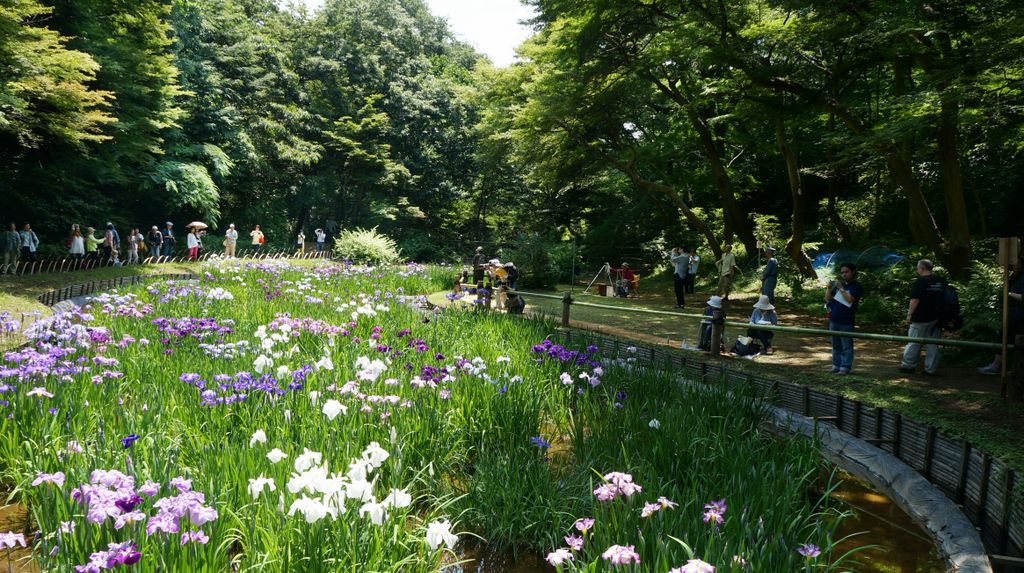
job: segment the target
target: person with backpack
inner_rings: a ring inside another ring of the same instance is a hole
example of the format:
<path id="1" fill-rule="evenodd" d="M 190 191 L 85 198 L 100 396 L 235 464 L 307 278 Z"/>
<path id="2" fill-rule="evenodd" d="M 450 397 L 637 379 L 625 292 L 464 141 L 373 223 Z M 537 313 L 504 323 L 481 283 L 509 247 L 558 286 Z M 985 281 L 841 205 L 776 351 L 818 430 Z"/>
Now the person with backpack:
<path id="1" fill-rule="evenodd" d="M 857 280 L 857 269 L 853 263 L 844 263 L 838 268 L 842 279 L 833 281 L 826 288 L 825 297 L 826 305 L 829 311 L 829 331 L 853 332 L 855 328 L 855 316 L 858 305 L 863 292 L 863 287 Z M 851 371 L 854 358 L 854 341 L 853 337 L 832 336 L 832 364 L 830 372 L 841 375 L 847 375 Z"/>
<path id="2" fill-rule="evenodd" d="M 946 284 L 943 279 L 933 274 L 933 262 L 927 259 L 922 259 L 917 264 L 916 271 L 919 276 L 912 285 L 907 317 L 909 327 L 907 336 L 915 338 L 941 338 L 942 329 L 939 323 L 945 296 Z M 911 342 L 906 345 L 899 371 L 906 373 L 916 373 L 921 347 L 921 343 Z M 930 376 L 936 376 L 939 359 L 939 347 L 935 344 L 926 344 L 924 374 Z"/>

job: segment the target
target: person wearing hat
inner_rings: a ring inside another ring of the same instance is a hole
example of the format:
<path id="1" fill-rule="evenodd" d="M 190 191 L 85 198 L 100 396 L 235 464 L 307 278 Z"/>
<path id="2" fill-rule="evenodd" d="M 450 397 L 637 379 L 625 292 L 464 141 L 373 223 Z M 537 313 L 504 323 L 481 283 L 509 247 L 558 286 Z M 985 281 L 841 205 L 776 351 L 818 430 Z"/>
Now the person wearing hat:
<path id="1" fill-rule="evenodd" d="M 720 275 L 718 287 L 718 295 L 722 297 L 722 300 L 728 300 L 731 289 L 731 281 L 734 271 L 739 271 L 739 267 L 736 264 L 735 256 L 732 252 L 732 245 L 728 244 L 724 247 L 722 257 L 715 263 Z"/>
<path id="2" fill-rule="evenodd" d="M 518 283 L 519 273 L 517 268 L 513 262 L 507 262 L 503 265 L 506 272 L 506 283 L 511 290 L 518 290 Z"/>
<path id="3" fill-rule="evenodd" d="M 829 312 L 829 330 L 841 332 L 854 332 L 855 314 L 864 288 L 857 280 L 857 269 L 853 263 L 844 263 L 838 268 L 842 279 L 831 281 L 826 288 L 825 299 Z M 848 374 L 852 368 L 854 356 L 854 339 L 849 337 L 832 336 L 832 365 L 830 371 L 842 375 Z"/>
<path id="4" fill-rule="evenodd" d="M 777 325 L 778 320 L 774 305 L 770 301 L 768 295 L 761 295 L 754 307 L 749 322 L 753 327 L 749 327 L 746 335 L 761 342 L 765 350 L 765 354 L 773 354 L 772 340 L 775 332 L 754 328 L 753 325 Z"/>
<path id="5" fill-rule="evenodd" d="M 226 230 L 224 243 L 225 251 L 225 256 L 233 258 L 236 256 L 236 250 L 238 237 L 238 233 L 234 223 L 230 223 L 227 232 Z"/>
<path id="6" fill-rule="evenodd" d="M 713 295 L 706 301 L 706 305 L 702 313 L 703 317 L 700 323 L 698 333 L 698 348 L 709 352 L 711 348 L 712 328 L 712 323 L 716 313 L 722 313 L 723 298 L 717 295 Z M 724 313 L 722 317 L 724 320 Z"/>
<path id="7" fill-rule="evenodd" d="M 774 304 L 775 293 L 778 277 L 778 262 L 775 257 L 776 249 L 772 247 L 767 247 L 766 251 L 769 258 L 766 264 L 761 277 L 762 281 L 761 294 L 767 295 L 770 302 Z"/>
<path id="8" fill-rule="evenodd" d="M 176 240 L 173 229 L 173 223 L 168 220 L 165 224 L 165 228 L 162 232 L 163 237 L 163 256 L 170 257 L 172 253 L 173 246 Z"/>
<path id="9" fill-rule="evenodd" d="M 482 246 L 477 246 L 472 260 L 473 280 L 473 285 L 480 285 L 483 281 L 485 270 L 486 270 L 485 257 Z"/>
<path id="10" fill-rule="evenodd" d="M 154 259 L 154 261 L 160 257 L 163 244 L 163 235 L 155 224 L 153 225 L 147 235 L 147 241 L 149 248 L 150 257 Z"/>
<path id="11" fill-rule="evenodd" d="M 95 237 L 95 229 L 92 227 L 87 227 L 84 238 L 85 246 L 85 260 L 96 260 L 98 256 L 98 250 L 99 246 L 102 242 L 102 239 Z"/>

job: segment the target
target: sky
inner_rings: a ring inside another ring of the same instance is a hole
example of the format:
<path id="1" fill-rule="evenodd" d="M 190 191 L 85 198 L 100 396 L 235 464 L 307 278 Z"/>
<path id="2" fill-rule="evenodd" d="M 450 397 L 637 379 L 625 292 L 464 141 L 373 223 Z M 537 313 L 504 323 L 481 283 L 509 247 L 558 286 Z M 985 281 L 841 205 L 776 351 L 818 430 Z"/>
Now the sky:
<path id="1" fill-rule="evenodd" d="M 497 67 L 506 67 L 515 60 L 514 48 L 531 35 L 530 29 L 518 23 L 533 16 L 533 9 L 521 4 L 519 0 L 424 0 L 433 13 L 448 20 L 450 26 L 457 38 L 472 45 L 479 51 L 487 55 Z M 301 0 L 311 9 L 319 8 L 324 0 Z"/>

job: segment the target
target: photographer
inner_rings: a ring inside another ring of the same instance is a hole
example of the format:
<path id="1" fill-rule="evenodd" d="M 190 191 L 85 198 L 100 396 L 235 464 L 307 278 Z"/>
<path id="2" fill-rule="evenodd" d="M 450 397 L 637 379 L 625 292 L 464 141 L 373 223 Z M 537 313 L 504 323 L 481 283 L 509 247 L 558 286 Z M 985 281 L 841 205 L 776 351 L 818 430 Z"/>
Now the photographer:
<path id="1" fill-rule="evenodd" d="M 841 332 L 853 332 L 855 327 L 855 315 L 863 290 L 862 285 L 856 280 L 857 274 L 856 266 L 851 263 L 843 263 L 839 270 L 842 280 L 831 280 L 826 288 L 825 299 L 826 305 L 829 310 L 829 330 Z M 849 373 L 852 368 L 854 353 L 854 343 L 853 338 L 848 337 L 832 336 L 832 364 L 830 372 L 845 375 Z"/>

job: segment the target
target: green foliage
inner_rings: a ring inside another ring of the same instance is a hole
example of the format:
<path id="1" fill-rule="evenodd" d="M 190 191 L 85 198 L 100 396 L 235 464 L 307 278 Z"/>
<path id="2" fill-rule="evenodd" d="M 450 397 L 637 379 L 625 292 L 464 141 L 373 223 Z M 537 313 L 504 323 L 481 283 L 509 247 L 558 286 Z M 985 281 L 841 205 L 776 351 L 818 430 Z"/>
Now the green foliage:
<path id="1" fill-rule="evenodd" d="M 365 229 L 356 228 L 343 230 L 335 239 L 334 251 L 336 255 L 358 264 L 384 265 L 398 262 L 401 256 L 400 252 L 394 240 L 377 232 L 377 228 Z"/>
<path id="2" fill-rule="evenodd" d="M 519 283 L 522 288 L 543 288 L 553 285 L 557 279 L 560 269 L 553 268 L 552 251 L 555 244 L 536 233 L 532 233 L 519 238 L 512 250 L 505 258 L 515 263 L 520 274 Z"/>

